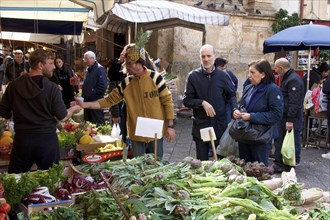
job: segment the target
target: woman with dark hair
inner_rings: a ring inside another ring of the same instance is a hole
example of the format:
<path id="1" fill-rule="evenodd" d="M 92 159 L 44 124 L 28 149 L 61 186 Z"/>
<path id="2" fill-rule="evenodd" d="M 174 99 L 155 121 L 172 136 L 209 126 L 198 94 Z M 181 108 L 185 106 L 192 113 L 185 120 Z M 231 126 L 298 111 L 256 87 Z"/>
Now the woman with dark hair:
<path id="1" fill-rule="evenodd" d="M 70 101 L 74 101 L 74 97 L 77 92 L 78 94 L 78 87 L 75 85 L 71 85 L 70 80 L 74 75 L 73 71 L 70 68 L 67 64 L 64 64 L 63 59 L 60 55 L 55 58 L 55 68 L 53 74 L 53 76 L 49 79 L 58 85 L 61 91 L 63 100 L 67 108 L 70 108 Z"/>
<path id="2" fill-rule="evenodd" d="M 240 102 L 239 109 L 235 109 L 232 116 L 236 119 L 241 119 L 245 121 L 249 121 L 254 124 L 270 125 L 274 126 L 274 137 L 278 134 L 276 123 L 280 120 L 283 112 L 283 99 L 281 89 L 274 83 L 275 79 L 272 69 L 268 61 L 264 59 L 250 63 L 248 77 L 251 83 L 252 84 L 247 85 L 244 90 Z M 262 162 L 268 167 L 268 159 L 271 147 L 271 142 L 264 144 L 248 144 L 239 142 L 239 156 L 247 162 Z"/>

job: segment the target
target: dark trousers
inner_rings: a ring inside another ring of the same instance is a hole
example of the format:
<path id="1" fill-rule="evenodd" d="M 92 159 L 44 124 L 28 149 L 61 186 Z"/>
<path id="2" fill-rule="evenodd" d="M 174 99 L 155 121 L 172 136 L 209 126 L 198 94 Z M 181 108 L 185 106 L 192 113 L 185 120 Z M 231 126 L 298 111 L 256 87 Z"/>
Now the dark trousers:
<path id="1" fill-rule="evenodd" d="M 103 124 L 105 123 L 104 114 L 104 110 L 84 109 L 84 121 L 88 121 L 90 122 L 98 125 Z"/>
<path id="2" fill-rule="evenodd" d="M 330 143 L 330 101 L 328 98 L 327 109 L 327 126 L 328 134 L 327 141 L 329 145 Z"/>
<path id="3" fill-rule="evenodd" d="M 54 163 L 58 164 L 60 158 L 59 145 L 57 135 L 54 131 L 54 133 L 44 134 L 40 133 L 36 134 L 26 134 L 16 133 L 14 137 L 14 141 L 8 169 L 8 173 L 19 173 L 28 172 L 31 168 L 35 162 L 38 168 L 38 169 L 45 170 L 49 169 Z"/>
<path id="4" fill-rule="evenodd" d="M 202 139 L 194 138 L 194 139 L 196 146 L 196 158 L 202 161 L 209 160 L 209 149 L 211 144 L 210 141 L 206 142 L 205 143 Z M 217 146 L 219 142 L 219 140 L 216 140 L 215 142 L 215 146 Z"/>
<path id="5" fill-rule="evenodd" d="M 261 145 L 251 144 L 247 144 L 239 142 L 239 155 L 240 159 L 244 159 L 246 163 L 247 162 L 256 162 L 254 161 L 263 162 L 267 167 L 268 165 L 268 160 L 270 152 L 271 147 L 271 143 Z"/>
<path id="6" fill-rule="evenodd" d="M 275 159 L 274 163 L 278 166 L 283 167 L 288 167 L 283 164 L 281 150 L 284 138 L 286 134 L 286 120 L 281 120 L 278 125 L 279 131 L 279 137 L 275 139 Z M 296 120 L 295 119 L 294 126 L 294 134 L 295 148 L 296 164 L 300 163 L 301 157 L 301 140 L 300 135 L 302 127 L 303 121 L 303 109 L 301 109 L 301 112 Z"/>

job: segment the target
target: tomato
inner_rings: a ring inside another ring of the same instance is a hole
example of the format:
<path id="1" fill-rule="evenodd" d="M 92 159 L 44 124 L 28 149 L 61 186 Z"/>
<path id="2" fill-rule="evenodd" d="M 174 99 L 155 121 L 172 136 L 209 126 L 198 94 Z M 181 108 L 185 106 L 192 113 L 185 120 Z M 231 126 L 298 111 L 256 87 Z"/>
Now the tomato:
<path id="1" fill-rule="evenodd" d="M 7 220 L 7 215 L 4 213 L 0 213 L 0 220 Z"/>
<path id="2" fill-rule="evenodd" d="M 11 207 L 8 203 L 4 203 L 0 205 L 0 213 L 9 213 L 11 208 Z"/>

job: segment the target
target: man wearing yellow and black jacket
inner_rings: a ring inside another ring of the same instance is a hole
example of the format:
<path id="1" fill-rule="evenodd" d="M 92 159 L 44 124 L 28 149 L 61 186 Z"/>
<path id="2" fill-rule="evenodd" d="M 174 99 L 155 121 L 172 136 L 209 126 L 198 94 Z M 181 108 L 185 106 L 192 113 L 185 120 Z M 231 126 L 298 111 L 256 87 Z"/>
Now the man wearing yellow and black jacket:
<path id="1" fill-rule="evenodd" d="M 127 126 L 129 137 L 132 143 L 132 152 L 134 157 L 142 155 L 148 151 L 154 154 L 154 147 L 153 139 L 139 136 L 135 136 L 135 132 L 137 120 L 138 117 L 143 117 L 164 120 L 163 135 L 166 136 L 168 141 L 172 141 L 175 137 L 175 133 L 173 121 L 174 117 L 174 110 L 172 96 L 165 84 L 165 82 L 160 74 L 147 68 L 151 63 L 148 54 L 144 48 L 139 48 L 134 44 L 129 44 L 125 49 L 125 66 L 129 75 L 118 85 L 116 89 L 112 90 L 107 97 L 93 102 L 83 102 L 76 100 L 77 103 L 83 108 L 98 109 L 107 108 L 118 103 L 124 99 L 127 107 Z M 162 159 L 163 151 L 163 138 L 158 140 L 157 146 L 157 155 Z"/>

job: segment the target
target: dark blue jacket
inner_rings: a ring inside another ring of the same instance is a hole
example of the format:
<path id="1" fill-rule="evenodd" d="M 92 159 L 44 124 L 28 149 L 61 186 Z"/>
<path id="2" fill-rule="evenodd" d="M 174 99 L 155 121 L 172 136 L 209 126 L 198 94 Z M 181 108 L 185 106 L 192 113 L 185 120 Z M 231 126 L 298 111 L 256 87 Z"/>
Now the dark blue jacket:
<path id="1" fill-rule="evenodd" d="M 104 97 L 107 87 L 107 79 L 106 72 L 103 66 L 102 66 L 97 62 L 95 62 L 92 67 L 88 67 L 88 72 L 87 72 L 83 83 L 82 90 L 82 96 L 84 99 L 84 101 L 95 101 Z"/>
<path id="2" fill-rule="evenodd" d="M 284 107 L 283 120 L 287 122 L 295 122 L 297 118 L 300 118 L 300 115 L 303 107 L 304 95 L 305 97 L 304 90 L 305 92 L 303 80 L 292 68 L 285 73 L 283 77 L 281 86 L 284 102 Z"/>
<path id="3" fill-rule="evenodd" d="M 281 119 L 283 112 L 283 107 L 284 105 L 282 93 L 281 89 L 275 83 L 271 83 L 265 95 L 261 97 L 260 98 L 255 104 L 252 109 L 253 110 L 249 112 L 251 117 L 250 121 L 255 124 L 272 125 L 276 124 Z M 245 87 L 245 88 L 242 95 L 242 100 L 241 98 L 240 104 L 244 103 L 247 96 L 250 90 L 253 86 L 254 85 L 250 84 Z"/>
<path id="4" fill-rule="evenodd" d="M 226 70 L 226 71 L 229 75 L 231 79 L 234 84 L 234 86 L 236 90 L 234 91 L 237 91 L 238 87 L 238 79 L 235 75 L 231 70 Z"/>
<path id="5" fill-rule="evenodd" d="M 226 110 L 225 103 L 226 99 L 230 102 L 233 108 L 237 108 L 236 91 L 229 77 L 226 73 L 216 67 L 212 73 L 207 72 L 202 68 L 198 68 L 198 69 L 191 71 L 188 75 L 185 92 L 185 96 L 183 102 L 185 106 L 193 109 L 194 122 L 193 123 L 192 134 L 194 138 L 200 138 L 200 129 L 208 127 L 213 127 L 215 131 L 218 140 L 220 139 L 227 126 L 226 115 Z M 202 103 L 204 100 L 211 104 L 216 112 L 216 116 L 212 118 L 208 117 L 203 107 L 202 108 Z"/>

